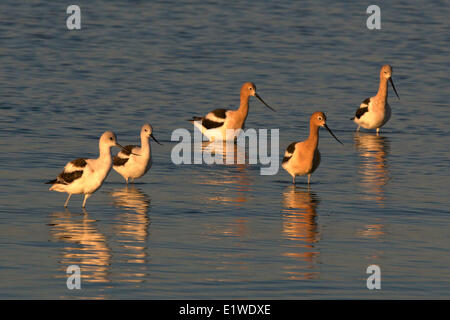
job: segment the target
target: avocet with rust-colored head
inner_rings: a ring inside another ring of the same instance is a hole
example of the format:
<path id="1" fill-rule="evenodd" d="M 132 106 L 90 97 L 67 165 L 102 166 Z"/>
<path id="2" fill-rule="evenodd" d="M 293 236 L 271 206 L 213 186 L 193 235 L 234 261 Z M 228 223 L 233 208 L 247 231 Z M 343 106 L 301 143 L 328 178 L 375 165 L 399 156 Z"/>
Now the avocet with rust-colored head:
<path id="1" fill-rule="evenodd" d="M 391 109 L 387 101 L 388 93 L 387 82 L 390 82 L 397 97 L 399 97 L 392 79 L 392 67 L 389 65 L 383 65 L 380 71 L 380 79 L 378 93 L 373 97 L 365 99 L 357 110 L 354 117 L 350 118 L 358 125 L 357 132 L 362 127 L 368 129 L 376 129 L 378 135 L 380 131 L 380 128 L 387 123 L 391 116 Z"/>
<path id="2" fill-rule="evenodd" d="M 256 92 L 256 86 L 251 82 L 245 82 L 241 88 L 240 95 L 240 107 L 236 110 L 220 109 L 216 109 L 210 112 L 204 117 L 194 117 L 190 120 L 202 133 L 205 136 L 211 141 L 230 140 L 234 140 L 236 136 L 236 130 L 243 129 L 248 114 L 249 106 L 249 100 L 251 96 L 255 96 L 257 98 L 268 108 L 273 111 L 276 111 L 266 103 L 264 101 Z"/>
<path id="3" fill-rule="evenodd" d="M 306 140 L 299 142 L 294 142 L 289 145 L 286 151 L 282 163 L 282 167 L 293 177 L 293 184 L 295 184 L 295 176 L 308 175 L 308 186 L 310 182 L 310 176 L 318 167 L 321 160 L 321 156 L 318 149 L 319 137 L 319 127 L 325 127 L 329 132 L 338 142 L 342 144 L 329 128 L 326 123 L 326 117 L 324 113 L 319 111 L 312 114 L 310 118 L 310 129 L 309 136 Z"/>
<path id="4" fill-rule="evenodd" d="M 153 127 L 149 124 L 144 124 L 141 129 L 140 135 L 141 141 L 141 146 L 135 145 L 128 145 L 113 158 L 113 169 L 117 172 L 124 178 L 127 184 L 130 178 L 133 183 L 134 180 L 143 176 L 152 167 L 152 161 L 151 148 L 149 138 L 151 138 L 157 143 L 161 145 L 153 135 Z"/>
<path id="5" fill-rule="evenodd" d="M 49 190 L 68 193 L 68 197 L 63 207 L 67 207 L 67 206 L 72 194 L 84 194 L 84 199 L 82 205 L 83 209 L 86 205 L 86 200 L 96 191 L 101 187 L 105 179 L 111 170 L 112 164 L 111 147 L 118 147 L 123 148 L 117 141 L 116 135 L 112 132 L 108 131 L 103 133 L 99 140 L 99 157 L 95 159 L 78 158 L 66 164 L 63 171 L 58 175 L 56 179 L 46 182 L 48 184 L 52 184 Z"/>

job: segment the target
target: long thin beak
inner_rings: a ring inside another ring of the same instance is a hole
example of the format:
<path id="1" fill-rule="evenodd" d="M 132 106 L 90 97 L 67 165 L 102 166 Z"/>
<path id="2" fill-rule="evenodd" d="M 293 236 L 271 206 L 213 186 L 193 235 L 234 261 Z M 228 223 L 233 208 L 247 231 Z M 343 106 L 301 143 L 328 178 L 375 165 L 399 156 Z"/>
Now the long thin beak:
<path id="1" fill-rule="evenodd" d="M 163 145 L 160 143 L 159 142 L 153 135 L 154 134 L 150 134 L 150 136 L 154 141 L 160 145 Z"/>
<path id="2" fill-rule="evenodd" d="M 324 126 L 328 131 L 337 141 L 343 145 L 343 143 L 337 138 L 326 124 L 324 124 Z"/>
<path id="3" fill-rule="evenodd" d="M 124 152 L 128 152 L 128 150 L 123 147 L 123 146 L 116 142 L 116 147 L 117 147 L 121 148 Z M 129 152 L 132 154 L 137 156 L 141 156 L 138 154 L 136 154 L 132 152 Z"/>
<path id="4" fill-rule="evenodd" d="M 390 77 L 389 80 L 393 88 L 396 95 L 397 95 L 398 99 L 400 99 L 398 94 L 394 85 L 394 83 L 392 79 L 392 77 Z"/>
<path id="5" fill-rule="evenodd" d="M 275 110 L 266 103 L 264 101 L 255 91 L 255 97 L 259 99 L 266 107 L 275 112 L 277 111 Z"/>

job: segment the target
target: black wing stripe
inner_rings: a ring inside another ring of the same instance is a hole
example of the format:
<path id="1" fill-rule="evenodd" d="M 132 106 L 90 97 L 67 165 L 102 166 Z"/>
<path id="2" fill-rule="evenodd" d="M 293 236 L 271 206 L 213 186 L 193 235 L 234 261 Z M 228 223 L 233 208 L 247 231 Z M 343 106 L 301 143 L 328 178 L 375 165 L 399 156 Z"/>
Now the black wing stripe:
<path id="1" fill-rule="evenodd" d="M 203 127 L 205 127 L 207 129 L 211 129 L 220 127 L 225 123 L 223 122 L 216 122 L 205 118 L 202 122 Z"/>
<path id="2" fill-rule="evenodd" d="M 286 151 L 290 153 L 291 154 L 293 154 L 295 150 L 295 146 L 297 142 L 294 142 L 292 143 L 288 146 Z"/>
<path id="3" fill-rule="evenodd" d="M 129 156 L 131 153 L 133 148 L 137 147 L 139 146 L 133 145 L 128 145 L 126 146 L 125 146 L 123 150 L 121 152 L 126 155 Z"/>
<path id="4" fill-rule="evenodd" d="M 284 156 L 282 163 L 284 163 L 290 160 L 295 150 L 295 145 L 296 147 L 297 142 L 293 142 L 287 147 L 286 151 L 287 155 Z"/>
<path id="5" fill-rule="evenodd" d="M 128 158 L 121 158 L 117 156 L 114 156 L 113 158 L 113 162 L 114 166 L 121 166 L 125 165 L 125 163 L 130 159 Z"/>
<path id="6" fill-rule="evenodd" d="M 211 112 L 218 118 L 225 119 L 226 117 L 226 112 L 229 110 L 225 109 L 216 109 Z"/>
<path id="7" fill-rule="evenodd" d="M 66 184 L 70 184 L 71 183 L 82 176 L 83 174 L 83 170 L 78 170 L 80 171 L 75 171 L 67 173 L 68 172 L 62 172 L 58 177 L 56 183 Z"/>
<path id="8" fill-rule="evenodd" d="M 284 163 L 290 160 L 292 156 L 285 156 L 283 159 L 282 163 Z"/>
<path id="9" fill-rule="evenodd" d="M 75 160 L 74 160 L 70 162 L 73 165 L 77 167 L 84 168 L 87 164 L 87 163 L 84 158 L 80 158 Z"/>
<path id="10" fill-rule="evenodd" d="M 370 102 L 370 98 L 368 98 L 366 99 L 361 103 L 368 105 Z"/>
<path id="11" fill-rule="evenodd" d="M 368 107 L 362 107 L 364 108 L 359 108 L 356 112 L 355 117 L 356 115 L 356 118 L 360 119 L 367 111 L 368 113 Z"/>

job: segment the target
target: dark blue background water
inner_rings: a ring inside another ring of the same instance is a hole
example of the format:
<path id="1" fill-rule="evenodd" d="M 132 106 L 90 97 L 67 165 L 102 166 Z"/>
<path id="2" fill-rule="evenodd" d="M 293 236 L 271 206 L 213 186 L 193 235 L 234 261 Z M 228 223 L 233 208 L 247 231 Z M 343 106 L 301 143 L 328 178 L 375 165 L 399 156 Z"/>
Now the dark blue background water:
<path id="1" fill-rule="evenodd" d="M 203 1 L 77 1 L 82 13 L 82 30 L 68 31 L 66 27 L 66 3 L 1 1 L 0 8 L 0 178 L 0 298 L 290 298 L 450 298 L 449 180 L 449 80 L 448 1 L 380 1 L 382 30 L 367 30 L 366 4 L 360 2 L 310 1 L 230 1 L 225 4 Z M 274 176 L 260 176 L 259 165 L 225 166 L 190 165 L 176 166 L 171 161 L 171 132 L 178 128 L 194 129 L 184 120 L 219 107 L 237 108 L 239 88 L 246 81 L 254 81 L 261 96 L 278 111 L 274 114 L 252 98 L 246 128 L 280 128 L 280 154 L 290 142 L 306 138 L 310 113 L 320 109 L 326 113 L 329 125 L 345 145 L 338 145 L 326 132 L 321 131 L 320 149 L 323 159 L 309 190 L 301 176 L 295 188 L 284 169 Z M 66 162 L 79 157 L 97 157 L 98 137 L 106 130 L 114 130 L 122 144 L 137 143 L 140 126 L 149 121 L 163 146 L 152 145 L 154 164 L 149 174 L 127 189 L 121 177 L 113 171 L 102 188 L 88 201 L 87 214 L 81 210 L 81 196 L 73 196 L 68 211 L 62 208 L 66 195 L 50 192 L 44 182 L 58 174 Z M 401 101 L 390 95 L 393 116 L 378 138 L 371 131 L 354 135 L 355 126 L 349 119 L 362 100 L 377 93 L 379 67 L 390 63 L 394 68 L 393 76 Z M 66 268 L 73 263 L 82 267 L 82 290 L 71 291 L 66 288 Z M 366 267 L 372 264 L 381 266 L 382 290 L 371 291 L 366 288 Z"/>

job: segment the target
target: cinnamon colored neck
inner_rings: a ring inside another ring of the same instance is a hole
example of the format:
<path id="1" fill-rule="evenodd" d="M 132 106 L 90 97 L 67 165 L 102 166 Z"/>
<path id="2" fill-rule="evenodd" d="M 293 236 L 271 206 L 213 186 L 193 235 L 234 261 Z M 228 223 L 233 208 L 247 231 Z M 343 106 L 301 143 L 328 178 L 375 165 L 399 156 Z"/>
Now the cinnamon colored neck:
<path id="1" fill-rule="evenodd" d="M 380 77 L 380 82 L 378 91 L 376 96 L 381 99 L 387 99 L 388 90 L 387 89 L 387 85 L 388 79 L 384 77 Z"/>
<path id="2" fill-rule="evenodd" d="M 310 124 L 310 132 L 307 141 L 308 144 L 313 144 L 315 147 L 311 149 L 313 149 L 317 146 L 319 138 L 319 135 L 318 130 L 319 132 L 319 128 L 318 126 L 311 123 Z"/>
<path id="3" fill-rule="evenodd" d="M 245 117 L 247 116 L 249 107 L 249 96 L 243 93 L 241 93 L 240 98 L 240 105 L 238 111 Z"/>

